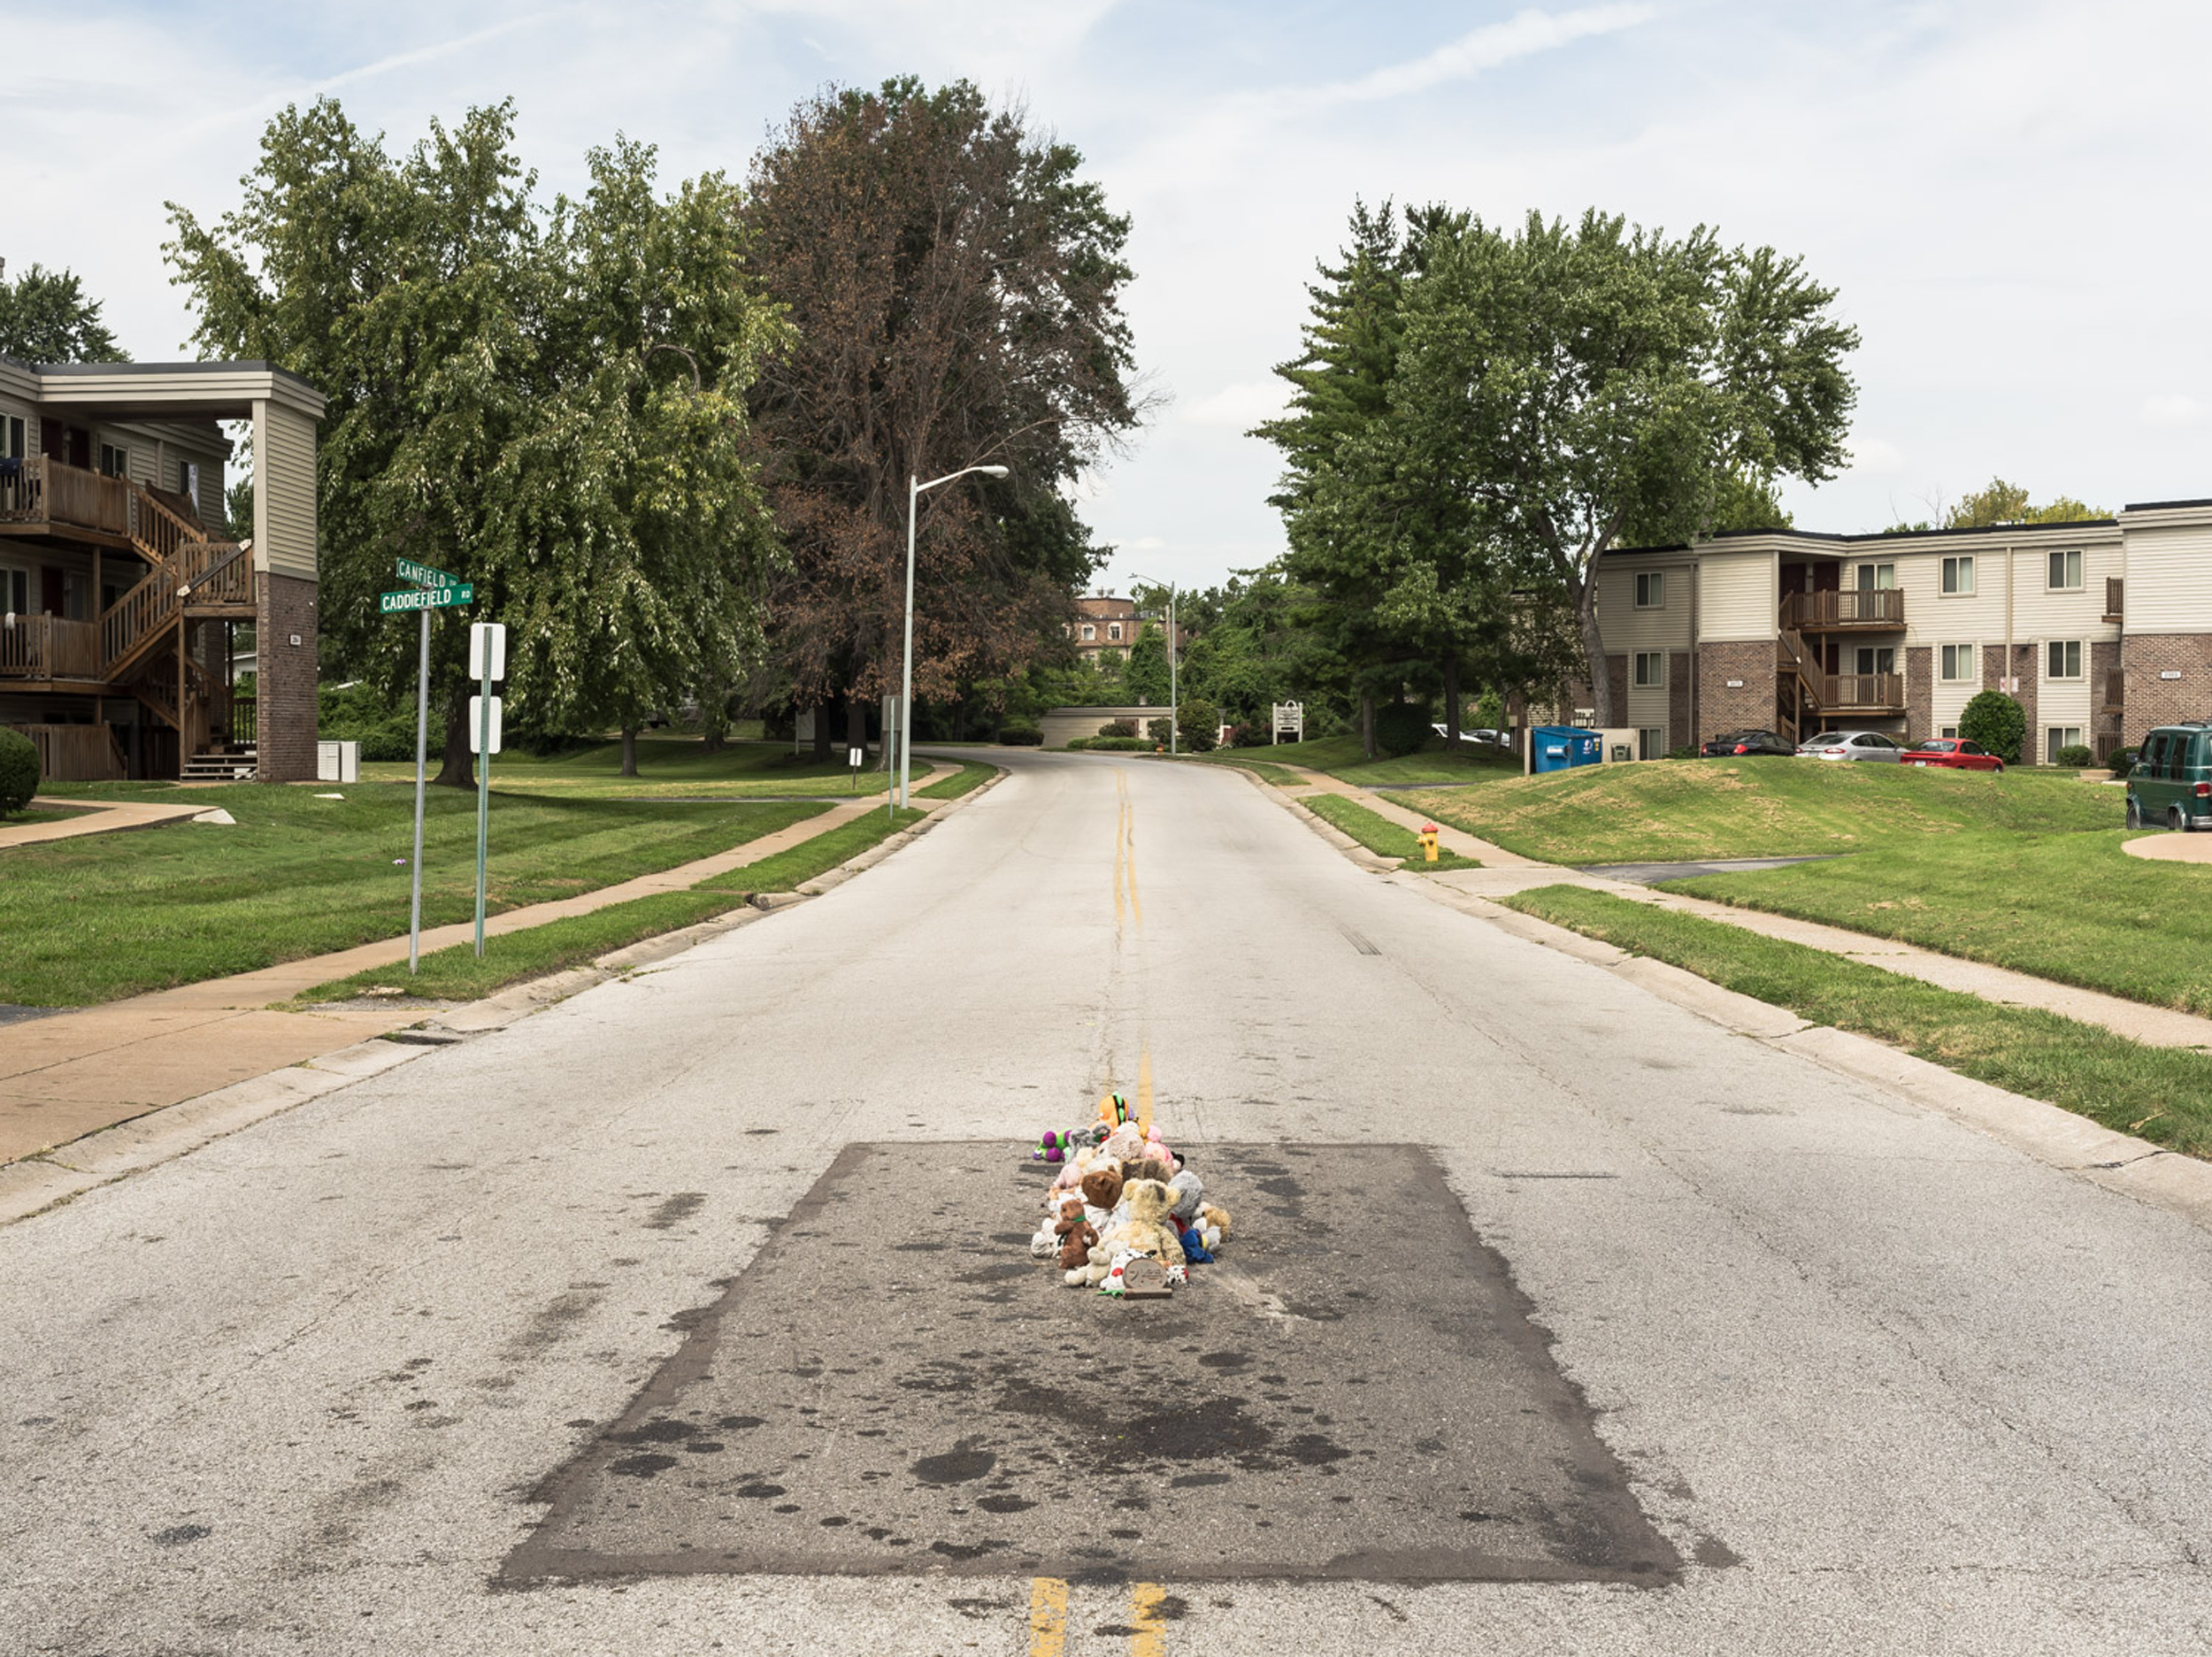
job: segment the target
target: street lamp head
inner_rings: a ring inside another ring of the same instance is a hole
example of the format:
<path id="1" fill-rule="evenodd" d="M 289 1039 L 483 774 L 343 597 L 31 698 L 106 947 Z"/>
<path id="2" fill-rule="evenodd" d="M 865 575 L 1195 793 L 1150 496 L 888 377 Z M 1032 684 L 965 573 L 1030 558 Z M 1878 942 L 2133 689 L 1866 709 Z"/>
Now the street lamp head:
<path id="1" fill-rule="evenodd" d="M 1010 469 L 1003 465 L 981 465 L 972 469 L 976 472 L 989 477 L 1002 479 L 1008 476 Z"/>

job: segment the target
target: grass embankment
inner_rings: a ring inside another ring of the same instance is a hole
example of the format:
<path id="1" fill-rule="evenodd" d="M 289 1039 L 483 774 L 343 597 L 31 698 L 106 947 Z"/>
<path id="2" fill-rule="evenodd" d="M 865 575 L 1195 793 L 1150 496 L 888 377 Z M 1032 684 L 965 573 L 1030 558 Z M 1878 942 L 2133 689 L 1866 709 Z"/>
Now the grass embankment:
<path id="1" fill-rule="evenodd" d="M 987 764 L 964 763 L 960 771 L 951 777 L 943 779 L 914 791 L 913 798 L 942 799 L 958 798 L 979 786 L 995 774 L 999 768 Z"/>
<path id="2" fill-rule="evenodd" d="M 621 777 L 619 741 L 597 743 L 561 754 L 538 756 L 518 751 L 495 756 L 492 772 L 495 786 L 531 793 L 633 799 L 773 796 L 837 797 L 882 795 L 888 786 L 887 774 L 877 769 L 880 754 L 872 748 L 856 779 L 839 743 L 830 763 L 817 764 L 809 754 L 795 755 L 787 742 L 733 742 L 710 754 L 695 735 L 641 735 L 636 741 L 638 776 Z M 411 762 L 364 764 L 364 779 L 411 782 L 414 766 Z"/>
<path id="3" fill-rule="evenodd" d="M 1371 851 L 1383 856 L 1404 859 L 1409 869 L 1430 872 L 1480 867 L 1479 861 L 1463 857 L 1440 847 L 1437 862 L 1431 863 L 1423 859 L 1418 836 L 1356 802 L 1339 794 L 1317 794 L 1305 797 L 1300 803 Z"/>
<path id="4" fill-rule="evenodd" d="M 10 848 L 0 857 L 0 1002 L 70 1007 L 235 973 L 404 934 L 408 925 L 412 787 L 365 783 L 334 790 L 344 798 L 252 784 L 191 790 L 193 803 L 228 810 L 234 825 L 182 823 L 131 834 L 91 836 Z M 635 803 L 513 794 L 501 787 L 492 801 L 488 903 L 493 911 L 577 894 L 723 851 L 819 812 L 814 802 Z M 475 794 L 434 788 L 426 803 L 424 924 L 465 922 L 473 912 Z M 124 794 L 124 785 L 104 785 L 102 794 Z"/>
<path id="5" fill-rule="evenodd" d="M 425 954 L 412 976 L 403 962 L 369 970 L 304 991 L 296 1000 L 310 1004 L 356 998 L 373 991 L 401 990 L 413 996 L 444 1001 L 476 1000 L 512 984 L 581 965 L 651 937 L 698 924 L 747 903 L 756 894 L 789 892 L 884 840 L 926 815 L 910 809 L 892 821 L 889 812 L 873 812 L 783 851 L 685 891 L 657 894 L 487 940 L 485 957 L 477 959 L 472 941 Z"/>
<path id="6" fill-rule="evenodd" d="M 1441 786 L 1465 786 L 1520 776 L 1520 763 L 1510 755 L 1494 755 L 1463 744 L 1458 750 L 1448 749 L 1441 738 L 1432 736 L 1421 751 L 1406 756 L 1364 761 L 1357 736 L 1345 735 L 1252 748 L 1217 750 L 1197 758 L 1203 762 L 1263 770 L 1263 780 L 1297 782 L 1297 778 L 1266 776 L 1263 768 L 1294 765 L 1322 771 L 1360 786 L 1431 783 Z"/>
<path id="7" fill-rule="evenodd" d="M 1501 900 L 1517 909 L 1639 955 L 1670 963 L 1734 991 L 1791 1010 L 1809 1021 L 1874 1037 L 1970 1077 L 2062 1107 L 2107 1126 L 2198 1157 L 2212 1155 L 2212 1056 L 2189 1050 L 2152 1047 L 2052 1013 L 1999 1005 L 1808 947 L 1585 888 L 1553 885 Z"/>

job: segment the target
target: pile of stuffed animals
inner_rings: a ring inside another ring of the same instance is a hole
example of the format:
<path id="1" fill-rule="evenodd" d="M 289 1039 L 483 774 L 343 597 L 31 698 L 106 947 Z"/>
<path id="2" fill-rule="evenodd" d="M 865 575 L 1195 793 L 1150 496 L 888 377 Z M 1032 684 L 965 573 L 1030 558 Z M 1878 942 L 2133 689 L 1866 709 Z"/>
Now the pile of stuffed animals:
<path id="1" fill-rule="evenodd" d="M 1101 1121 L 1089 1129 L 1045 1134 L 1032 1153 L 1033 1160 L 1062 1166 L 1046 1197 L 1046 1216 L 1030 1243 L 1033 1257 L 1056 1260 L 1065 1284 L 1118 1298 L 1136 1276 L 1130 1268 L 1146 1260 L 1156 1262 L 1162 1293 L 1187 1280 L 1187 1266 L 1210 1262 L 1229 1233 L 1228 1211 L 1204 1201 L 1204 1185 L 1182 1156 L 1171 1152 L 1156 1124 L 1147 1131 L 1132 1119 L 1125 1098 L 1115 1093 L 1101 1103 Z"/>

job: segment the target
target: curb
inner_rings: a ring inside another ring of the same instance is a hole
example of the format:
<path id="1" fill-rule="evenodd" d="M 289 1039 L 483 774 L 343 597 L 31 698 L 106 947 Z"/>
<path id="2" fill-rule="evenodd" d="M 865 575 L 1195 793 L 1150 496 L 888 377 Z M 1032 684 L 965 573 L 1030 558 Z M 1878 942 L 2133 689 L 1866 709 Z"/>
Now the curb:
<path id="1" fill-rule="evenodd" d="M 42 1153 L 0 1167 L 0 1228 L 33 1217 L 100 1186 L 125 1179 L 306 1103 L 421 1057 L 427 1052 L 506 1027 L 589 988 L 651 965 L 833 888 L 883 860 L 1006 779 L 1003 768 L 964 795 L 935 804 L 927 817 L 789 894 L 767 894 L 708 921 L 646 939 L 581 966 L 515 985 L 491 996 L 432 1014 L 415 1024 L 143 1114 Z"/>

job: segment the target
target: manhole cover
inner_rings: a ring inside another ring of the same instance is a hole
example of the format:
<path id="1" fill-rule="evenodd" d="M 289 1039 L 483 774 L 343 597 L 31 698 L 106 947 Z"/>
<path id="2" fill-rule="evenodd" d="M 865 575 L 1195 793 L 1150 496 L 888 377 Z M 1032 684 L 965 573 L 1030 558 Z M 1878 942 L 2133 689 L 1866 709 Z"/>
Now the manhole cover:
<path id="1" fill-rule="evenodd" d="M 1646 1520 L 1497 1254 L 1481 1245 L 1427 1153 L 1408 1146 L 1191 1147 L 1192 1162 L 1235 1222 L 1220 1264 L 1195 1267 L 1172 1300 L 1121 1303 L 1067 1287 L 1025 1247 L 1048 1174 L 1002 1144 L 849 1147 L 626 1413 L 541 1489 L 551 1510 L 505 1565 L 510 1579 L 680 1572 L 1041 1574 L 1068 1577 L 1670 1581 L 1680 1561 Z"/>

